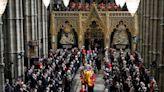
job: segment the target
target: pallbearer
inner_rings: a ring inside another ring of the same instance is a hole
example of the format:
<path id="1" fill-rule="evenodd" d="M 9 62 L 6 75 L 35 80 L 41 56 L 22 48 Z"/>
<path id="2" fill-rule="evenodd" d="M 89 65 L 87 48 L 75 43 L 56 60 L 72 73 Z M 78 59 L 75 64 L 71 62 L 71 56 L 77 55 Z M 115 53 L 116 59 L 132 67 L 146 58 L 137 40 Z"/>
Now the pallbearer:
<path id="1" fill-rule="evenodd" d="M 85 89 L 89 90 L 86 92 L 93 92 L 95 81 L 95 74 L 93 70 L 91 65 L 87 64 L 85 64 L 84 68 L 82 70 L 81 77 L 82 85 L 86 86 L 85 87 Z"/>

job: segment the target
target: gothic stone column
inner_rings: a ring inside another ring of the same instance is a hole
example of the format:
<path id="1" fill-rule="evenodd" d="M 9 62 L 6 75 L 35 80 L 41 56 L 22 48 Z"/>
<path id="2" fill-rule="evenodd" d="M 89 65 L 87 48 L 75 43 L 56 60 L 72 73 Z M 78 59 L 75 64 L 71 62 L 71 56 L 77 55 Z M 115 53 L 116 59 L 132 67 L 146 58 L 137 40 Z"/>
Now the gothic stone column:
<path id="1" fill-rule="evenodd" d="M 23 15 L 22 11 L 23 13 L 22 6 L 22 0 L 8 0 L 7 15 L 7 34 L 4 36 L 7 36 L 8 39 L 6 39 L 7 45 L 4 47 L 8 48 L 6 49 L 7 53 L 6 58 L 6 63 L 10 64 L 12 64 L 8 66 L 8 67 L 11 72 L 11 74 L 13 81 L 13 83 L 15 79 L 19 77 L 22 77 L 23 79 L 24 73 L 24 54 L 23 56 L 24 51 L 23 48 L 24 50 L 23 33 Z"/>
<path id="2" fill-rule="evenodd" d="M 4 42 L 3 33 L 2 29 L 3 31 L 2 26 L 3 24 L 1 14 L 0 16 L 0 90 L 1 88 L 0 92 L 4 92 L 4 87 L 5 89 L 4 84 L 4 57 L 3 59 L 4 55 L 3 57 L 4 51 Z"/>

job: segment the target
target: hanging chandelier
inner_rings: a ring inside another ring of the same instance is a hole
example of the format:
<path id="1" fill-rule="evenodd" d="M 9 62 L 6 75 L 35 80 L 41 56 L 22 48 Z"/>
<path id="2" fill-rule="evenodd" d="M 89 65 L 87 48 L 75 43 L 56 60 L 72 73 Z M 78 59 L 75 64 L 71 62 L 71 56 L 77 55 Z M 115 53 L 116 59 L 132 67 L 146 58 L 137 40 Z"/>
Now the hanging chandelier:
<path id="1" fill-rule="evenodd" d="M 127 0 L 115 0 L 116 5 L 121 6 L 121 9 L 123 7 L 126 1 Z"/>
<path id="2" fill-rule="evenodd" d="M 50 0 L 42 0 L 46 8 L 49 6 L 50 2 Z"/>
<path id="3" fill-rule="evenodd" d="M 4 12 L 5 11 L 8 0 L 0 0 L 0 18 Z"/>
<path id="4" fill-rule="evenodd" d="M 132 16 L 134 16 L 139 6 L 140 0 L 126 0 L 127 7 L 129 12 L 130 12 Z"/>
<path id="5" fill-rule="evenodd" d="M 70 0 L 63 0 L 64 6 L 67 7 L 68 7 Z"/>

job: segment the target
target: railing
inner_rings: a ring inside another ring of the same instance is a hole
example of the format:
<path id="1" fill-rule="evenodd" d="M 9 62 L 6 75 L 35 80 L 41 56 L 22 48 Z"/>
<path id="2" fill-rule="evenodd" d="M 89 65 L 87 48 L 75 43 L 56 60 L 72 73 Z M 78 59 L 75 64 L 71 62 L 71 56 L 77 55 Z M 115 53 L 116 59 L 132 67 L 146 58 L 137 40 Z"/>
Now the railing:
<path id="1" fill-rule="evenodd" d="M 90 11 L 54 11 L 51 13 L 55 15 L 55 17 L 67 17 L 71 16 L 78 17 L 79 15 L 83 15 L 81 16 L 85 17 L 89 16 Z M 130 13 L 127 11 L 98 11 L 99 15 L 102 16 L 117 17 L 132 17 Z"/>

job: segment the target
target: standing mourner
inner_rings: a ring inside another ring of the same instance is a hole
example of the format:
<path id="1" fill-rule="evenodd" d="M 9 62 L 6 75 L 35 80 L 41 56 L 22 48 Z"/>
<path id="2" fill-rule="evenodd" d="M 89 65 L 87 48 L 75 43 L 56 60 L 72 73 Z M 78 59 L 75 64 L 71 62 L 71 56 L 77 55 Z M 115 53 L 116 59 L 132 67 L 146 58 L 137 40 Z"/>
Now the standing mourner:
<path id="1" fill-rule="evenodd" d="M 157 89 L 158 88 L 155 79 L 148 74 L 148 71 L 144 66 L 142 62 L 142 60 L 136 52 L 131 52 L 131 53 L 120 50 L 120 52 L 116 52 L 114 53 L 115 50 L 111 49 L 106 49 L 105 53 L 105 57 L 104 59 L 105 63 L 103 67 L 104 71 L 105 88 L 104 91 L 108 90 L 110 92 L 158 92 Z M 112 65 L 112 69 L 111 70 L 108 66 L 108 64 L 110 64 Z M 112 80 L 113 81 L 108 81 L 108 80 Z M 150 82 L 149 80 L 150 77 Z M 117 54 L 118 53 L 120 54 Z"/>

